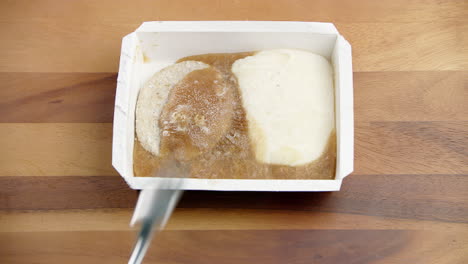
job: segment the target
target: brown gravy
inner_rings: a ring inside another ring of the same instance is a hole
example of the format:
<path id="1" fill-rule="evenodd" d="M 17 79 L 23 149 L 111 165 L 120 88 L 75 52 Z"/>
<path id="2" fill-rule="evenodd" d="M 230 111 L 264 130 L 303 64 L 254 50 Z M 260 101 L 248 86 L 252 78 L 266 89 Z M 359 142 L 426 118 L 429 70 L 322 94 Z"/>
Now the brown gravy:
<path id="1" fill-rule="evenodd" d="M 247 123 L 236 79 L 230 70 L 232 65 L 236 60 L 254 54 L 251 52 L 243 53 L 213 54 L 198 55 L 182 58 L 178 62 L 190 60 L 201 61 L 213 67 L 196 71 L 189 74 L 174 87 L 162 112 L 159 125 L 162 129 L 161 142 L 161 157 L 156 157 L 142 147 L 135 135 L 134 156 L 134 174 L 138 176 L 152 176 L 159 168 L 160 164 L 169 153 L 174 153 L 177 158 L 190 163 L 190 173 L 192 178 L 225 179 L 334 179 L 336 159 L 336 136 L 334 131 L 330 134 L 325 151 L 320 158 L 306 165 L 293 167 L 291 166 L 262 164 L 256 161 L 248 136 Z M 186 127 L 191 133 L 184 133 Z M 188 107 L 181 107 L 177 105 L 188 105 Z"/>

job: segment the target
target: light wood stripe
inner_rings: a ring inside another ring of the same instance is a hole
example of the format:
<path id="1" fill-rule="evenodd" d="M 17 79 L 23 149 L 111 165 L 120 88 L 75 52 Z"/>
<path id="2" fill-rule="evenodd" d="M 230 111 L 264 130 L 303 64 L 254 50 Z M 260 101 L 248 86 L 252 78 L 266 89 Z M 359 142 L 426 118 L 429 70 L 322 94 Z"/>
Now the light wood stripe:
<path id="1" fill-rule="evenodd" d="M 71 176 L 117 175 L 111 164 L 112 138 L 112 124 L 62 123 L 19 123 L 15 124 L 3 123 L 0 127 L 0 143 L 3 153 L 0 157 L 0 175 L 5 176 Z"/>
<path id="2" fill-rule="evenodd" d="M 317 21 L 354 22 L 392 22 L 396 21 L 405 22 L 454 21 L 468 20 L 465 15 L 468 4 L 462 1 L 440 0 L 384 0 L 377 3 L 372 0 L 361 0 L 358 6 L 353 0 L 341 0 L 330 3 L 318 0 L 300 0 L 292 2 L 285 0 L 277 0 L 273 6 L 268 0 L 259 0 L 255 1 L 241 0 L 227 3 L 217 0 L 199 0 L 196 6 L 189 0 L 179 0 L 175 2 L 170 0 L 160 0 L 156 2 L 148 2 L 144 0 L 135 0 L 130 7 L 125 0 L 103 0 L 98 3 L 91 1 L 84 1 L 65 4 L 58 0 L 42 0 L 40 5 L 31 5 L 28 0 L 4 0 L 1 5 L 2 9 L 6 9 L 0 21 L 15 21 L 23 20 L 15 14 L 19 12 L 32 21 L 47 20 L 59 20 L 75 24 L 87 22 L 94 19 L 104 24 L 109 21 L 119 26 L 142 21 L 165 20 L 224 20 L 270 20 L 275 17 L 279 20 L 288 20 L 307 21 L 312 19 Z M 112 12 L 108 9 L 111 4 L 113 8 Z M 100 17 L 103 13 L 108 16 Z M 190 9 L 185 9 L 189 5 Z"/>
<path id="3" fill-rule="evenodd" d="M 468 121 L 468 108 L 465 101 L 468 96 L 468 71 L 437 71 L 429 72 L 425 71 L 421 72 L 414 71 L 412 72 L 354 72 L 354 116 L 356 122 L 386 121 Z"/>
<path id="4" fill-rule="evenodd" d="M 0 144 L 3 148 L 4 153 L 0 156 L 0 176 L 97 176 L 118 175 L 111 165 L 112 124 L 67 123 L 0 123 Z M 355 173 L 360 174 L 468 174 L 467 157 L 467 146 L 460 142 L 468 142 L 468 121 L 459 121 L 455 122 L 383 122 L 357 123 L 355 129 Z"/>
<path id="5" fill-rule="evenodd" d="M 414 70 L 419 71 L 466 70 L 468 65 L 468 53 L 465 49 L 467 41 L 462 40 L 467 38 L 462 36 L 467 30 L 466 26 L 458 22 L 429 22 L 408 24 L 396 23 L 335 23 L 341 34 L 351 43 L 353 50 L 353 67 L 355 71 L 405 71 Z M 35 26 L 19 22 L 2 28 L 0 34 L 14 36 L 0 43 L 0 50 L 8 51 L 0 58 L 0 72 L 116 72 L 118 67 L 122 37 L 136 29 L 139 23 L 128 26 L 114 28 L 107 26 L 94 30 L 84 31 L 88 26 L 80 24 L 69 30 L 75 33 L 57 35 L 50 31 L 55 25 L 38 22 Z M 55 45 L 40 45 L 49 40 Z M 81 39 L 75 39 L 78 31 Z M 426 31 L 426 27 L 431 27 L 432 31 Z M 99 54 L 100 59 L 98 61 L 95 54 Z M 32 42 L 38 45 L 25 45 Z"/>
<path id="6" fill-rule="evenodd" d="M 0 73 L 0 122 L 9 123 L 48 122 L 80 123 L 112 122 L 117 73 Z M 468 109 L 465 105 L 465 98 L 468 98 L 468 71 L 449 71 L 443 72 L 354 72 L 355 107 L 355 118 L 357 122 L 382 121 L 460 121 L 467 120 Z"/>
<path id="7" fill-rule="evenodd" d="M 149 250 L 144 263 L 172 264 L 185 263 L 199 264 L 212 263 L 270 263 L 274 264 L 318 262 L 322 264 L 347 263 L 417 263 L 462 264 L 468 261 L 466 250 L 468 243 L 467 232 L 382 230 L 228 230 L 194 231 L 182 230 L 180 231 L 168 231 L 159 233 Z M 61 263 L 91 263 L 110 264 L 127 262 L 136 234 L 130 231 L 90 231 L 86 232 L 19 232 L 0 233 L 0 255 L 5 263 L 36 263 L 40 264 Z"/>
<path id="8" fill-rule="evenodd" d="M 0 17 L 3 24 L 0 28 L 0 34 L 7 37 L 0 42 L 0 72 L 117 72 L 122 37 L 135 30 L 142 21 L 163 20 L 276 20 L 327 21 L 334 22 L 340 31 L 352 44 L 354 56 L 354 69 L 358 71 L 448 70 L 465 70 L 468 64 L 466 11 L 468 7 L 465 1 L 393 1 L 389 0 L 377 3 L 367 0 L 357 5 L 351 1 L 343 1 L 332 4 L 320 1 L 295 1 L 279 0 L 273 5 L 267 0 L 253 1 L 245 0 L 226 2 L 205 0 L 197 2 L 196 7 L 188 1 L 170 2 L 166 0 L 152 2 L 138 1 L 129 6 L 123 1 L 78 2 L 65 4 L 57 0 L 51 0 L 35 5 L 27 1 L 1 1 L 0 6 Z"/>
<path id="9" fill-rule="evenodd" d="M 468 42 L 468 27 L 467 23 L 455 22 L 438 22 L 418 23 L 363 23 L 337 24 L 338 28 L 343 35 L 351 43 L 353 50 L 353 67 L 354 71 L 423 71 L 436 70 L 440 71 L 453 70 L 466 70 L 468 67 L 468 50 L 467 46 Z M 426 29 L 431 27 L 431 31 Z"/>

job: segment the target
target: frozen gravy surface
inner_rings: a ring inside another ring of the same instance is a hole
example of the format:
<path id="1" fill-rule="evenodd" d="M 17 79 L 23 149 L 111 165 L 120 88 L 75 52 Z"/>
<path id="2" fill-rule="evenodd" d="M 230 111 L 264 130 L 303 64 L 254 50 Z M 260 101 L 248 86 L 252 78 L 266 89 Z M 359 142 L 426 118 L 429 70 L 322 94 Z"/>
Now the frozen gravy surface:
<path id="1" fill-rule="evenodd" d="M 334 130 L 329 133 L 323 153 L 315 160 L 307 164 L 295 166 L 261 163 L 256 157 L 248 131 L 248 124 L 245 110 L 242 105 L 241 93 L 235 76 L 231 71 L 232 64 L 237 60 L 255 54 L 251 52 L 243 53 L 209 54 L 192 56 L 180 59 L 179 61 L 201 61 L 211 66 L 209 68 L 193 71 L 174 86 L 162 111 L 159 123 L 161 130 L 160 156 L 156 156 L 144 149 L 135 136 L 134 155 L 134 176 L 152 176 L 159 168 L 160 163 L 171 153 L 181 160 L 190 163 L 191 177 L 196 178 L 225 179 L 333 179 L 335 172 L 336 148 L 336 138 Z"/>

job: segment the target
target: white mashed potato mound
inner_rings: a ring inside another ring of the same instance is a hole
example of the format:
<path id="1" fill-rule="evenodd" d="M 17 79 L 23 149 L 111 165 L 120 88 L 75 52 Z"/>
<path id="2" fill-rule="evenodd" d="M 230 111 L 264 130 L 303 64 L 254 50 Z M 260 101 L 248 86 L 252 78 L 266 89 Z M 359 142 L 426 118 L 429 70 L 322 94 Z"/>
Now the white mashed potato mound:
<path id="1" fill-rule="evenodd" d="M 334 128 L 334 101 L 333 70 L 328 60 L 321 56 L 307 51 L 288 49 L 278 49 L 261 51 L 252 56 L 237 60 L 232 67 L 232 71 L 237 77 L 241 93 L 243 106 L 247 115 L 249 134 L 255 153 L 256 159 L 261 163 L 295 166 L 303 165 L 312 162 L 321 156 L 325 149 L 330 135 Z"/>

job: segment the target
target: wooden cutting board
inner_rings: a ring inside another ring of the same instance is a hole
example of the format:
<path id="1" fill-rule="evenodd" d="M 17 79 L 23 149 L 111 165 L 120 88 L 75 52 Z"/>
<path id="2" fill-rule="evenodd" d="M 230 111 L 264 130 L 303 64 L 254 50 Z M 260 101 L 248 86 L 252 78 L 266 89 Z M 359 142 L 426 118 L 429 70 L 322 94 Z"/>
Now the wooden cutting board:
<path id="1" fill-rule="evenodd" d="M 285 20 L 333 22 L 353 47 L 355 98 L 355 172 L 344 181 L 342 191 L 333 193 L 279 193 L 187 192 L 168 225 L 168 229 L 155 240 L 145 263 L 421 263 L 460 264 L 468 261 L 468 2 L 441 0 L 330 1 L 282 0 L 237 0 L 117 1 L 5 0 L 0 2 L 0 157 L 0 263 L 126 263 L 136 234 L 127 227 L 138 192 L 130 190 L 111 166 L 112 117 L 121 41 L 122 37 L 136 28 L 142 21 L 159 20 Z"/>

